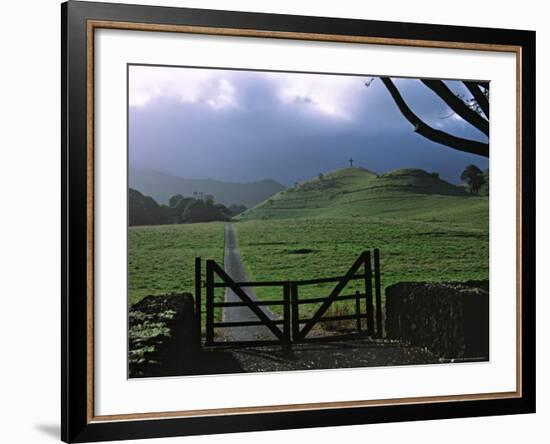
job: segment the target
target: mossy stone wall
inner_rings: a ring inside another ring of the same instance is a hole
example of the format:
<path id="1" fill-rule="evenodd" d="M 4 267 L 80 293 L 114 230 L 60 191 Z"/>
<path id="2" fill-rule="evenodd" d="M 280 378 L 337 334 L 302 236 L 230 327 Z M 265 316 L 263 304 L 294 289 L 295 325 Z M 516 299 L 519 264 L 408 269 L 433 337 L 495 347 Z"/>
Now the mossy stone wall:
<path id="1" fill-rule="evenodd" d="M 417 282 L 404 282 L 386 287 L 386 333 L 388 338 L 401 340 L 411 345 L 425 347 L 442 358 L 455 359 L 489 359 L 489 281 L 469 281 L 465 282 L 427 283 Z"/>

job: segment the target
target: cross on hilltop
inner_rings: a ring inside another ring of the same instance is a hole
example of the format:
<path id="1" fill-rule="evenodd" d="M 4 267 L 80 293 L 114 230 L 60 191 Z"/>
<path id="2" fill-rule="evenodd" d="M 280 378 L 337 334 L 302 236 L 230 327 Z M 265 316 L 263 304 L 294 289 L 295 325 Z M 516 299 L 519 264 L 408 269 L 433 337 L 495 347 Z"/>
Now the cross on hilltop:
<path id="1" fill-rule="evenodd" d="M 353 166 L 353 162 L 354 162 L 353 158 L 351 158 L 349 159 L 350 167 L 351 169 Z"/>

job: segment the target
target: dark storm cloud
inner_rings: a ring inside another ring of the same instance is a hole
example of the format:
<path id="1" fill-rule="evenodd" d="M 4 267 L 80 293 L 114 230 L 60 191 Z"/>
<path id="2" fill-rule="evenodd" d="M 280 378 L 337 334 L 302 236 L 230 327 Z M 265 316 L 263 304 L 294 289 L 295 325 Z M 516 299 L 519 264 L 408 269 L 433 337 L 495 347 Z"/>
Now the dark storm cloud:
<path id="1" fill-rule="evenodd" d="M 144 67 L 141 72 L 130 75 L 129 153 L 131 166 L 159 170 L 187 178 L 211 178 L 241 182 L 272 178 L 286 185 L 347 165 L 350 156 L 356 160 L 354 164 L 378 172 L 405 167 L 415 167 L 438 172 L 449 181 L 457 182 L 461 171 L 471 162 L 485 169 L 488 165 L 488 160 L 435 144 L 416 134 L 397 109 L 381 82 L 377 78 L 367 89 L 364 77 L 320 76 L 172 68 L 149 75 Z M 429 124 L 457 135 L 483 140 L 482 135 L 459 119 L 429 90 L 417 80 L 399 79 L 395 83 L 414 111 Z"/>

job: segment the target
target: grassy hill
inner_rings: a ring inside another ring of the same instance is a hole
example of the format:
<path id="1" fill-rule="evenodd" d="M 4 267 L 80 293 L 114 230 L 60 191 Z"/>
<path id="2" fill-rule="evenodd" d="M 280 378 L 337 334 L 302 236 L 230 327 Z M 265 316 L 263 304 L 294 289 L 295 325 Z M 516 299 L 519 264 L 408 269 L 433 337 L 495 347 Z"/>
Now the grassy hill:
<path id="1" fill-rule="evenodd" d="M 488 201 L 486 197 L 472 196 L 460 187 L 451 184 L 441 179 L 435 174 L 418 169 L 402 169 L 379 175 L 362 168 L 344 168 L 298 184 L 293 187 L 282 191 L 245 212 L 238 219 L 242 221 L 254 220 L 327 217 L 331 218 L 354 217 L 390 217 L 411 218 L 417 220 L 459 221 L 465 218 L 478 220 L 487 222 Z"/>
<path id="2" fill-rule="evenodd" d="M 177 194 L 192 197 L 194 192 L 201 192 L 214 195 L 215 202 L 223 204 L 227 206 L 233 204 L 242 204 L 249 208 L 277 193 L 286 187 L 273 180 L 269 179 L 249 183 L 226 182 L 209 179 L 187 179 L 152 170 L 139 170 L 131 169 L 129 176 L 129 187 L 138 190 L 145 195 L 153 197 L 160 204 L 168 203 L 169 198 Z"/>
<path id="3" fill-rule="evenodd" d="M 297 184 L 241 214 L 235 224 L 239 241 L 239 248 L 250 278 L 254 280 L 297 280 L 344 274 L 361 251 L 380 247 L 382 271 L 382 287 L 405 281 L 461 281 L 488 278 L 488 234 L 489 212 L 488 197 L 471 195 L 462 188 L 444 181 L 434 174 L 418 169 L 402 169 L 379 175 L 363 168 L 345 168 Z M 301 290 L 301 297 L 316 297 L 329 294 L 333 284 L 304 286 Z M 279 289 L 263 288 L 257 291 L 259 298 L 277 298 Z M 345 293 L 352 294 L 356 290 L 361 291 L 361 283 L 357 281 L 346 285 Z M 353 305 L 342 302 L 330 310 L 352 311 Z M 317 307 L 312 305 L 303 307 L 308 313 Z"/>

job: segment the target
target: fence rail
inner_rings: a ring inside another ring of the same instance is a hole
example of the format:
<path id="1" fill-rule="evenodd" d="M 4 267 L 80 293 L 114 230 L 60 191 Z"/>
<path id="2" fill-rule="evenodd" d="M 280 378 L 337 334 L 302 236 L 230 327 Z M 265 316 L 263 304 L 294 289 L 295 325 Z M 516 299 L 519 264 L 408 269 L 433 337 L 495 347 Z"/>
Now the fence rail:
<path id="1" fill-rule="evenodd" d="M 241 346 L 279 344 L 289 348 L 292 343 L 301 342 L 331 340 L 367 335 L 373 337 L 382 337 L 381 281 L 380 276 L 380 254 L 378 249 L 374 249 L 373 258 L 370 251 L 365 251 L 359 255 L 345 275 L 311 279 L 287 281 L 236 282 L 213 260 L 206 260 L 206 332 L 205 345 Z M 273 340 L 260 340 L 216 342 L 214 332 L 218 328 L 250 327 L 265 326 L 274 334 Z M 355 333 L 318 337 L 307 337 L 317 323 L 346 321 L 355 320 Z M 214 309 L 219 308 L 247 307 L 257 316 L 258 320 L 252 321 L 215 322 Z M 282 299 L 254 300 L 242 290 L 247 287 L 279 287 L 282 291 Z M 337 283 L 329 295 L 322 297 L 300 297 L 300 287 L 322 283 Z M 195 290 L 196 312 L 199 326 L 201 330 L 202 297 L 201 292 L 202 263 L 201 258 L 195 258 Z M 355 300 L 354 313 L 341 315 L 326 315 L 333 303 Z M 214 302 L 214 293 L 216 288 L 229 288 L 242 300 L 237 302 Z M 340 294 L 348 283 L 357 280 L 364 280 L 364 292 L 357 291 L 353 294 Z M 261 308 L 266 306 L 282 306 L 283 311 L 281 319 L 270 319 Z M 320 304 L 313 314 L 308 313 L 309 317 L 301 317 L 300 307 L 312 304 Z M 366 321 L 366 328 L 363 328 L 363 321 Z M 363 299 L 365 308 L 361 309 Z"/>
<path id="2" fill-rule="evenodd" d="M 299 300 L 298 303 L 300 305 L 307 304 L 320 303 L 324 302 L 327 298 L 329 296 L 323 296 L 325 297 L 306 298 Z M 357 296 L 354 294 L 352 295 L 348 295 L 338 296 L 338 301 L 350 300 L 354 300 Z"/>
<path id="3" fill-rule="evenodd" d="M 241 307 L 248 306 L 248 304 L 244 302 L 214 302 L 213 305 L 215 308 L 232 307 Z M 260 306 L 265 306 L 284 305 L 284 301 L 280 300 L 271 300 L 267 301 L 254 301 L 255 305 Z"/>
<path id="4" fill-rule="evenodd" d="M 233 283 L 241 287 L 261 287 L 278 286 L 282 286 L 289 282 L 304 285 L 335 282 L 339 282 L 343 276 L 336 276 L 332 277 L 321 278 L 301 280 L 287 281 L 270 281 L 248 282 L 235 282 Z M 223 288 L 227 287 L 227 284 L 223 282 L 217 282 L 212 285 L 216 288 Z M 364 278 L 364 274 L 359 274 L 350 277 L 349 280 L 356 280 Z"/>

